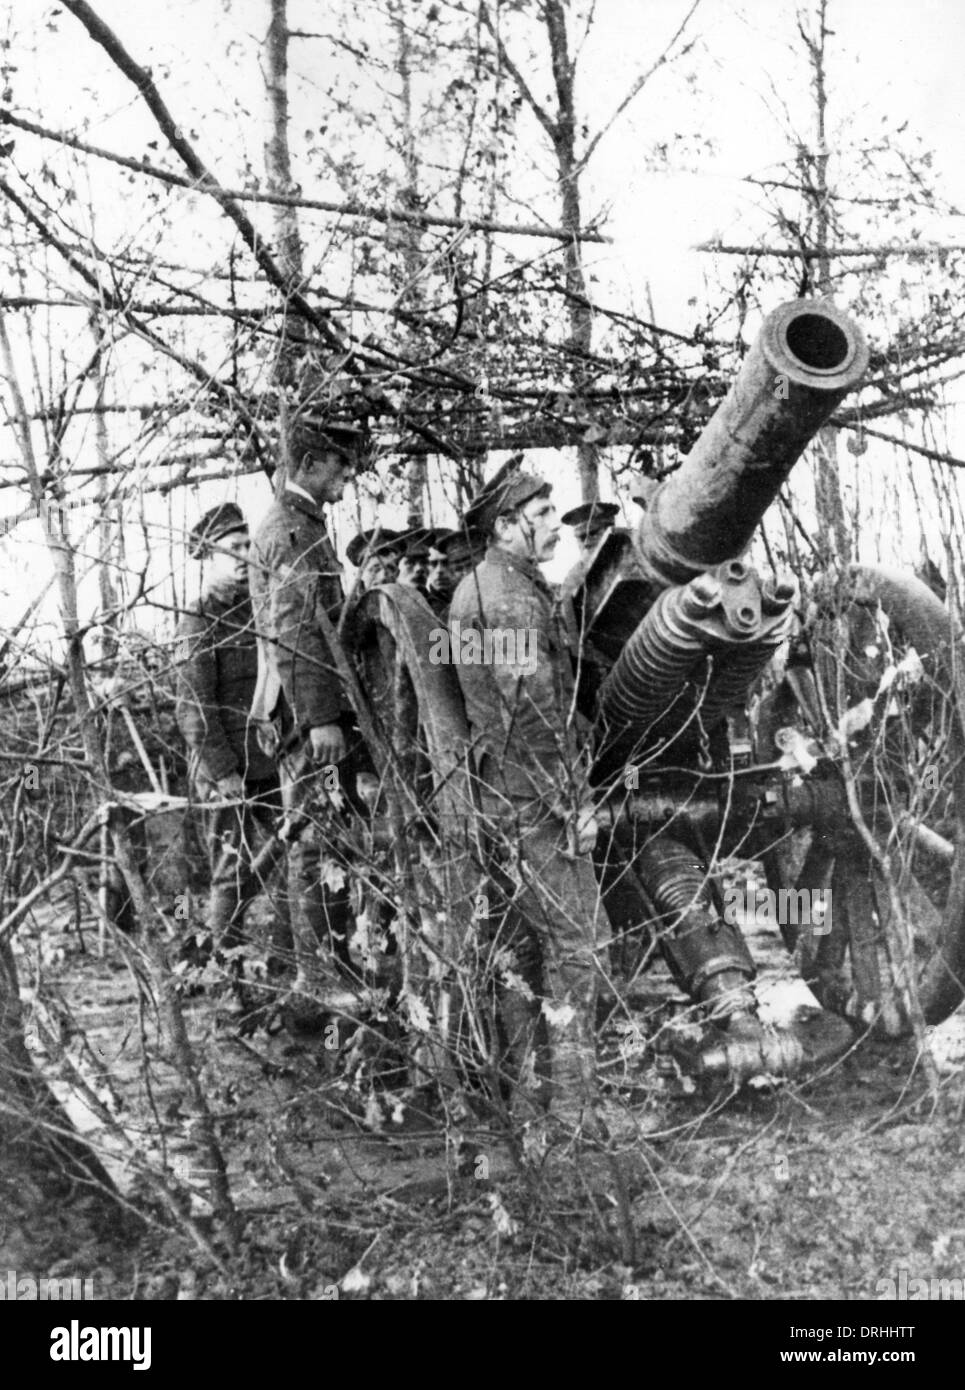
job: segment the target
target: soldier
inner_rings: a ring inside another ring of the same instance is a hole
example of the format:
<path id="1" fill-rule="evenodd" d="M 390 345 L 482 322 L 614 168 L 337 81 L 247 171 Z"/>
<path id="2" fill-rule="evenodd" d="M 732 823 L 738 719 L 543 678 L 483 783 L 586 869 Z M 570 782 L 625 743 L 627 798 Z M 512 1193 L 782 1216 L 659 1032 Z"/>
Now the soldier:
<path id="1" fill-rule="evenodd" d="M 416 528 L 402 534 L 400 541 L 405 545 L 399 565 L 398 582 L 404 586 L 414 589 L 425 596 L 429 549 L 424 528 Z"/>
<path id="2" fill-rule="evenodd" d="M 451 571 L 448 550 L 450 538 L 459 534 L 442 527 L 430 528 L 427 536 L 428 550 L 427 570 L 425 590 L 428 603 L 439 618 L 447 618 L 449 606 L 456 584 Z"/>
<path id="3" fill-rule="evenodd" d="M 596 500 L 586 503 L 570 510 L 561 517 L 561 522 L 571 527 L 581 548 L 581 555 L 586 556 L 595 549 L 604 533 L 613 528 L 620 509 L 616 504 Z"/>
<path id="4" fill-rule="evenodd" d="M 619 512 L 618 506 L 612 503 L 593 501 L 572 509 L 561 517 L 562 523 L 572 527 L 580 547 L 580 557 L 567 573 L 561 584 L 561 592 L 566 600 L 571 600 L 583 582 L 589 569 L 591 560 L 604 534 L 612 530 Z"/>
<path id="5" fill-rule="evenodd" d="M 445 556 L 450 578 L 454 591 L 463 577 L 472 571 L 485 555 L 486 541 L 477 531 L 470 531 L 465 528 L 451 531 L 439 541 L 438 546 Z"/>
<path id="6" fill-rule="evenodd" d="M 264 883 L 267 865 L 259 878 L 251 871 L 258 834 L 272 833 L 281 809 L 278 779 L 272 762 L 260 748 L 249 714 L 257 676 L 257 652 L 247 574 L 249 535 L 244 515 L 234 503 L 226 503 L 209 510 L 190 533 L 189 554 L 203 563 L 201 597 L 182 616 L 177 627 L 177 721 L 189 750 L 189 771 L 194 789 L 201 800 L 235 801 L 236 805 L 213 808 L 205 814 L 208 846 L 211 859 L 211 887 L 206 926 L 216 947 L 238 945 L 244 913 Z M 277 903 L 278 915 L 274 936 L 276 958 L 291 949 L 291 934 L 284 897 Z"/>
<path id="7" fill-rule="evenodd" d="M 464 653 L 457 668 L 475 748 L 482 806 L 494 845 L 494 879 L 506 892 L 515 878 L 506 920 L 521 972 L 537 1003 L 530 1005 L 519 991 L 504 991 L 501 1006 L 510 1062 L 518 1075 L 527 1055 L 534 1056 L 539 1079 L 533 1100 L 563 1113 L 595 1102 L 594 1016 L 598 980 L 594 952 L 601 919 L 600 899 L 589 855 L 598 833 L 576 740 L 571 637 L 556 594 L 538 568 L 551 558 L 559 539 L 559 524 L 546 481 L 520 468 L 516 457 L 480 493 L 465 514 L 467 526 L 489 535 L 486 558 L 458 584 L 450 609 L 451 638 L 465 651 L 467 630 L 480 634 L 482 660 L 468 663 Z M 485 659 L 486 636 L 495 633 L 501 642 L 512 636 L 515 660 Z M 549 1022 L 550 1049 L 541 1042 Z"/>
<path id="8" fill-rule="evenodd" d="M 359 569 L 356 587 L 360 594 L 380 584 L 394 581 L 397 576 L 400 551 L 400 534 L 387 528 L 376 527 L 361 532 L 351 539 L 346 549 L 348 562 Z"/>
<path id="9" fill-rule="evenodd" d="M 483 557 L 486 549 L 485 539 L 463 530 L 450 530 L 435 527 L 430 534 L 427 576 L 425 593 L 430 606 L 440 618 L 447 619 L 452 596 L 461 579 L 475 567 Z"/>
<path id="10" fill-rule="evenodd" d="M 336 626 L 344 600 L 339 567 L 326 527 L 324 505 L 338 502 L 361 460 L 367 440 L 364 431 L 348 424 L 302 415 L 291 426 L 289 467 L 285 488 L 269 509 L 251 544 L 250 579 L 259 647 L 259 677 L 251 715 L 263 724 L 265 741 L 275 748 L 292 841 L 289 853 L 289 886 L 296 967 L 289 1017 L 293 1031 L 315 1033 L 324 1026 L 328 1008 L 353 1008 L 353 996 L 343 984 L 356 976 L 348 947 L 351 913 L 345 855 L 339 850 L 341 822 L 327 791 L 352 799 L 358 750 L 352 713 L 326 634 L 325 618 Z"/>

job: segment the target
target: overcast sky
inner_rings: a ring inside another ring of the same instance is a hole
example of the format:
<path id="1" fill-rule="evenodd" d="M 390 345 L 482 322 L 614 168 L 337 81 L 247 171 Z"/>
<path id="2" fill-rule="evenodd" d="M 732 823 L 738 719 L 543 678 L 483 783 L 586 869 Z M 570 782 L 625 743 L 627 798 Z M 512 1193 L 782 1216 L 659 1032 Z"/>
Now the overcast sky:
<path id="1" fill-rule="evenodd" d="M 693 249 L 712 236 L 741 243 L 757 240 L 763 226 L 759 193 L 744 176 L 769 177 L 787 153 L 787 122 L 810 139 L 810 101 L 805 63 L 794 30 L 795 5 L 779 0 L 703 0 L 689 28 L 699 46 L 678 65 L 659 72 L 602 142 L 586 175 L 586 214 L 605 213 L 610 246 L 588 248 L 587 259 L 600 300 L 646 311 L 648 289 L 660 324 L 685 329 L 735 267 Z M 958 207 L 965 208 L 965 167 L 961 158 L 965 10 L 957 0 L 832 0 L 829 62 L 831 147 L 839 150 L 871 133 L 903 124 L 935 152 L 934 182 Z M 265 111 L 257 44 L 267 26 L 265 0 L 168 0 L 97 0 L 96 7 L 140 61 L 151 65 L 172 112 L 196 133 L 199 150 L 226 184 L 236 181 L 245 159 L 260 162 Z M 49 126 L 75 130 L 85 121 L 89 140 L 141 156 L 157 133 L 135 92 L 63 9 L 45 29 L 54 6 L 21 0 L 6 12 L 19 70 L 13 77 L 15 105 L 38 110 Z M 681 0 L 598 0 L 595 24 L 580 58 L 579 100 L 591 132 L 606 120 L 633 78 L 658 56 L 688 8 Z M 27 587 L 41 583 L 48 569 L 35 529 L 27 526 L 0 543 L 0 624 L 24 608 Z M 293 143 L 318 109 L 316 94 L 339 76 L 339 51 L 321 40 L 293 45 Z M 193 253 L 205 265 L 223 233 L 218 213 L 198 196 L 185 194 L 182 244 L 166 246 L 174 260 Z M 100 231 L 149 226 L 160 219 L 137 202 L 134 185 L 126 202 L 99 209 Z M 291 24 L 295 28 L 323 29 L 328 8 L 314 0 L 291 0 Z M 925 239 L 965 241 L 965 218 L 918 225 Z M 559 483 L 561 509 L 579 500 L 574 472 L 544 458 Z M 185 499 L 185 517 L 224 497 L 235 487 L 219 483 Z M 536 170 L 522 175 L 533 195 L 551 214 L 550 178 Z M 549 89 L 548 65 L 528 63 L 525 47 L 517 55 L 538 95 Z M 260 478 L 242 484 L 238 495 L 250 511 L 265 505 L 266 486 Z M 27 166 L 42 155 L 30 136 L 17 136 L 17 161 Z M 654 169 L 648 152 L 662 142 L 670 147 L 670 168 Z M 557 557 L 556 574 L 574 558 L 569 544 Z M 331 188 L 304 185 L 306 195 L 328 196 Z M 32 31 L 37 34 L 35 55 L 21 45 Z M 263 207 L 252 216 L 268 229 Z M 2 457 L 14 454 L 8 438 Z"/>

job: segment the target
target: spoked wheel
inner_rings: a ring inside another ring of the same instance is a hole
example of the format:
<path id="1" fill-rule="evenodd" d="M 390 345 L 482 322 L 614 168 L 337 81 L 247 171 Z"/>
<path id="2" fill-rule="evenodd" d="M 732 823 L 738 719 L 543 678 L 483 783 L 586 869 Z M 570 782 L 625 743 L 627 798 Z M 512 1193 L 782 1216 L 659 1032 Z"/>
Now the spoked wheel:
<path id="1" fill-rule="evenodd" d="M 375 813 L 388 823 L 396 884 L 404 888 L 397 922 L 401 975 L 400 1005 L 410 1021 L 414 1078 L 456 1082 L 465 1020 L 460 983 L 471 938 L 479 880 L 471 836 L 472 797 L 468 767 L 469 738 L 461 692 L 451 664 L 433 661 L 433 633 L 440 621 L 420 596 L 404 586 L 389 584 L 374 589 L 363 597 L 354 620 L 352 643 L 361 680 L 390 757 L 389 766 L 376 766 L 380 785 Z"/>
<path id="2" fill-rule="evenodd" d="M 782 687 L 776 702 L 790 701 L 780 713 L 813 741 L 811 747 L 838 784 L 841 813 L 835 822 L 811 827 L 802 867 L 789 878 L 788 857 L 774 852 L 765 857 L 771 884 L 803 890 L 828 909 L 823 919 L 785 934 L 804 979 L 823 1006 L 882 1037 L 901 1037 L 918 1025 L 940 1022 L 965 998 L 965 737 L 962 700 L 965 646 L 942 602 L 916 577 L 881 568 L 855 567 L 844 582 L 822 594 L 808 635 L 813 666 Z"/>

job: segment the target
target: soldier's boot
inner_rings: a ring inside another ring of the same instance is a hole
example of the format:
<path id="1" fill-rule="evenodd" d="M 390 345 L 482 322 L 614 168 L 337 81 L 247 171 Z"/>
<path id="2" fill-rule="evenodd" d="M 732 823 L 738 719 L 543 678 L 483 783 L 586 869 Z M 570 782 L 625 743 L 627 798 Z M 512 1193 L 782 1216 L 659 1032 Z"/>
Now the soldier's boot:
<path id="1" fill-rule="evenodd" d="M 206 922 L 213 960 L 226 971 L 227 983 L 218 988 L 228 990 L 243 1020 L 253 1013 L 255 1006 L 245 979 L 244 961 L 236 957 L 229 959 L 226 954 L 244 943 L 243 925 L 245 912 L 253 895 L 240 895 L 236 884 L 220 884 L 216 882 L 210 892 L 206 917 Z"/>
<path id="2" fill-rule="evenodd" d="M 328 943 L 310 945 L 295 935 L 296 972 L 286 1007 L 286 1020 L 292 1020 L 296 1033 L 316 1035 L 324 1032 L 332 1017 L 342 1017 L 356 1022 L 363 1010 L 364 1002 L 350 957 L 348 967 L 328 949 Z"/>
<path id="3" fill-rule="evenodd" d="M 332 1013 L 357 1018 L 361 1003 L 359 996 L 345 981 L 354 979 L 348 947 L 348 933 L 350 918 L 347 887 L 332 891 L 322 881 L 324 862 L 319 847 L 310 835 L 304 834 L 290 849 L 288 863 L 288 891 L 295 960 L 295 976 L 283 1012 L 288 1029 L 299 1036 L 323 1034 Z"/>
<path id="4" fill-rule="evenodd" d="M 321 956 L 327 962 L 328 974 L 354 979 L 357 975 L 348 945 L 353 925 L 350 896 L 347 884 L 337 888 L 330 887 L 322 881 L 325 863 L 316 852 L 299 868 L 297 880 L 290 890 L 291 924 L 294 940 L 297 969 L 301 972 L 308 957 L 315 961 Z"/>

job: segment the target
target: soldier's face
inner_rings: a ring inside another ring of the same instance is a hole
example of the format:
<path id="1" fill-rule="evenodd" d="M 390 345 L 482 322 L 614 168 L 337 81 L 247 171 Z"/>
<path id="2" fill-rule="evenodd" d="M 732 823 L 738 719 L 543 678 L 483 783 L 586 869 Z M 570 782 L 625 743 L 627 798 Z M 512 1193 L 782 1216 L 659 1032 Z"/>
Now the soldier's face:
<path id="1" fill-rule="evenodd" d="M 400 561 L 398 580 L 401 584 L 411 587 L 423 587 L 426 576 L 426 559 L 420 556 L 404 556 Z"/>
<path id="2" fill-rule="evenodd" d="M 334 503 L 342 499 L 346 487 L 354 473 L 354 462 L 343 453 L 332 449 L 322 449 L 304 453 L 298 473 L 294 480 L 308 491 L 317 502 Z"/>
<path id="3" fill-rule="evenodd" d="M 585 532 L 577 538 L 583 556 L 588 556 L 595 550 L 603 533 L 603 528 L 590 532 Z"/>
<path id="4" fill-rule="evenodd" d="M 248 583 L 247 564 L 249 545 L 249 535 L 247 531 L 237 531 L 222 537 L 206 558 L 204 564 L 205 587 L 212 590 L 227 591 L 244 587 Z"/>
<path id="5" fill-rule="evenodd" d="M 430 548 L 427 567 L 426 587 L 430 592 L 442 594 L 448 593 L 452 586 L 452 578 L 445 553 Z"/>
<path id="6" fill-rule="evenodd" d="M 554 504 L 548 497 L 538 497 L 524 504 L 513 521 L 505 525 L 501 544 L 514 553 L 534 559 L 538 563 L 544 563 L 552 558 L 560 538 L 560 524 Z"/>
<path id="7" fill-rule="evenodd" d="M 365 591 L 377 585 L 389 582 L 391 560 L 389 556 L 372 556 L 363 564 L 360 575 L 359 586 Z"/>

